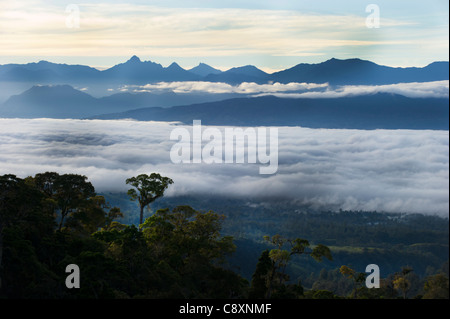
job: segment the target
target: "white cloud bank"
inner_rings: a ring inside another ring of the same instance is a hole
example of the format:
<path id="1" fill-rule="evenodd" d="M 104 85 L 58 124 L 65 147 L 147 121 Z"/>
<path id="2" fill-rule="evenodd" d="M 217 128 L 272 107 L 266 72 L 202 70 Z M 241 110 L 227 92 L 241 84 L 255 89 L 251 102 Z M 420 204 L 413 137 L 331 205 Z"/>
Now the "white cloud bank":
<path id="1" fill-rule="evenodd" d="M 126 190 L 125 179 L 140 173 L 158 172 L 176 181 L 167 192 L 167 196 L 194 194 L 222 195 L 252 197 L 256 200 L 284 199 L 315 208 L 321 208 L 388 211 L 393 212 L 415 212 L 448 216 L 449 210 L 449 146 L 448 131 L 373 130 L 375 131 L 311 129 L 292 127 L 279 128 L 279 168 L 276 175 L 258 175 L 260 164 L 173 164 L 170 160 L 170 149 L 176 142 L 169 139 L 170 133 L 177 125 L 171 123 L 123 121 L 32 119 L 0 119 L 0 174 L 14 174 L 23 177 L 46 171 L 85 174 L 99 191 Z"/>
<path id="2" fill-rule="evenodd" d="M 253 96 L 272 95 L 288 98 L 338 98 L 369 94 L 384 93 L 390 93 L 397 94 L 413 98 L 429 97 L 444 98 L 449 98 L 449 80 L 444 81 L 401 83 L 386 85 L 357 85 L 331 86 L 326 83 L 322 84 L 310 83 L 298 83 L 294 82 L 285 84 L 277 83 L 259 84 L 246 82 L 236 85 L 219 82 L 193 81 L 179 82 L 162 82 L 140 86 L 125 86 L 120 89 L 121 91 L 142 92 L 151 92 L 172 91 L 179 94 L 198 93 L 211 93 L 216 94 L 227 93 L 248 94 Z"/>
<path id="3" fill-rule="evenodd" d="M 385 85 L 350 85 L 340 86 L 333 88 L 329 87 L 324 91 L 313 91 L 302 93 L 282 93 L 284 92 L 273 94 L 279 97 L 302 98 L 335 98 L 348 97 L 366 94 L 387 93 L 397 94 L 412 98 L 423 98 L 427 97 L 444 98 L 449 98 L 449 83 L 448 79 L 443 81 L 423 82 L 400 83 Z M 267 94 L 259 94 L 263 96 Z"/>

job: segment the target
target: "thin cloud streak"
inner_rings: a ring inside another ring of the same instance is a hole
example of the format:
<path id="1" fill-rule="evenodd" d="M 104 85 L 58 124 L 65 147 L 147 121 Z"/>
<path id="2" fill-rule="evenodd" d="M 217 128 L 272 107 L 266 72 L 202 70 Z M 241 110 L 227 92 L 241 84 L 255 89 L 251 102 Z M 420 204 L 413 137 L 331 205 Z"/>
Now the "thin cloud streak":
<path id="1" fill-rule="evenodd" d="M 260 84 L 249 82 L 245 82 L 238 85 L 231 85 L 226 83 L 220 82 L 194 81 L 186 81 L 184 82 L 161 82 L 154 84 L 148 84 L 141 86 L 125 86 L 121 88 L 122 91 L 147 92 L 170 91 L 177 93 L 210 93 L 214 94 L 229 93 L 247 94 L 266 93 L 288 92 L 291 91 L 304 91 L 323 88 L 327 88 L 329 84 L 301 83 L 293 83 L 283 84 L 279 83 L 265 84 Z"/>
<path id="2" fill-rule="evenodd" d="M 177 82 L 162 82 L 154 84 L 149 84 L 141 86 L 122 86 L 119 91 L 146 92 L 171 91 L 184 94 L 191 93 L 208 93 L 217 94 L 226 93 L 249 94 L 255 96 L 274 95 L 278 97 L 291 98 L 336 98 L 381 93 L 388 93 L 397 94 L 413 98 L 429 97 L 442 98 L 449 98 L 449 80 L 445 81 L 401 83 L 386 85 L 360 85 L 330 86 L 329 84 L 299 83 L 294 82 L 285 84 L 277 83 L 264 84 L 250 83 L 246 82 L 238 85 L 231 85 L 226 83 L 216 82 L 195 81 Z"/>
<path id="3" fill-rule="evenodd" d="M 397 94 L 412 98 L 423 98 L 427 97 L 442 98 L 449 98 L 449 80 L 440 81 L 417 83 L 419 82 L 407 83 L 401 83 L 386 85 L 375 85 L 371 86 L 365 85 L 354 85 L 342 86 L 334 88 L 329 88 L 324 91 L 319 91 L 300 93 L 274 93 L 275 96 L 287 98 L 337 98 L 380 93 L 388 93 Z M 260 94 L 259 96 L 268 94 Z"/>

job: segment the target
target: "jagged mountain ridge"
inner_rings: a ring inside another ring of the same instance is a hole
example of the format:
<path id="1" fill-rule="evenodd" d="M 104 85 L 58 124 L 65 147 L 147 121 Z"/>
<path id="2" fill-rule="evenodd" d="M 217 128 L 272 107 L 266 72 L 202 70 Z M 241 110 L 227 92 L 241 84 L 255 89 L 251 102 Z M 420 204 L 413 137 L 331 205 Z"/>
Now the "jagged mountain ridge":
<path id="1" fill-rule="evenodd" d="M 179 81 L 201 81 L 222 82 L 232 84 L 247 82 L 265 83 L 272 82 L 288 83 L 293 82 L 318 83 L 327 83 L 339 85 L 354 84 L 352 85 L 369 84 L 374 85 L 413 82 L 421 82 L 449 80 L 449 65 L 448 61 L 434 62 L 424 67 L 397 68 L 379 65 L 370 61 L 358 59 L 351 59 L 341 60 L 333 58 L 324 62 L 313 64 L 302 63 L 288 69 L 270 74 L 250 65 L 232 68 L 223 72 L 203 63 L 196 67 L 189 70 L 185 70 L 175 62 L 166 67 L 151 61 L 141 61 L 137 56 L 133 56 L 129 60 L 102 71 L 87 66 L 60 64 L 43 61 L 37 63 L 19 64 L 8 64 L 0 66 L 0 81 L 39 81 L 45 83 L 71 84 L 76 83 L 107 83 L 140 84 Z"/>

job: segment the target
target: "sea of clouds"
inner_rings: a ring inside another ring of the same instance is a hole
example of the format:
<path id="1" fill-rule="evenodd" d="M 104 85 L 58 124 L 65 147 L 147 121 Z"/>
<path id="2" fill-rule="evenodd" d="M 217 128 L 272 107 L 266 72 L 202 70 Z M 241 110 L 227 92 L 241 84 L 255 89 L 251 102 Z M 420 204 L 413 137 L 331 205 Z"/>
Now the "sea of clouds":
<path id="1" fill-rule="evenodd" d="M 176 142 L 169 139 L 171 131 L 180 125 L 176 123 L 117 120 L 107 121 L 95 120 L 17 119 L 0 119 L 0 175 L 11 174 L 24 177 L 47 171 L 82 174 L 87 176 L 98 192 L 115 191 L 126 191 L 129 187 L 125 183 L 126 178 L 143 173 L 157 172 L 174 180 L 174 184 L 167 191 L 166 196 L 203 194 L 250 198 L 256 201 L 284 200 L 318 209 L 323 208 L 435 214 L 449 217 L 449 131 L 389 130 L 350 130 L 312 129 L 296 127 L 278 127 L 279 166 L 277 173 L 272 175 L 259 175 L 260 164 L 191 164 L 175 164 L 170 161 L 170 150 Z"/>

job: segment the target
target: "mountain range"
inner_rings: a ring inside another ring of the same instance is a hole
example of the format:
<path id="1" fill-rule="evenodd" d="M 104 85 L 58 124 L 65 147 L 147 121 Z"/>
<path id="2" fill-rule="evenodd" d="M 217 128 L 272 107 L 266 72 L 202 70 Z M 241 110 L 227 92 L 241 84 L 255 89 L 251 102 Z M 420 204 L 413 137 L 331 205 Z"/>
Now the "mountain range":
<path id="1" fill-rule="evenodd" d="M 380 129 L 428 129 L 449 130 L 449 115 L 448 98 L 411 98 L 396 94 L 386 93 L 369 94 L 357 96 L 336 98 L 282 98 L 271 96 L 229 98 L 227 94 L 213 97 L 217 100 L 189 104 L 189 96 L 180 96 L 174 93 L 153 94 L 149 93 L 122 93 L 100 98 L 95 98 L 68 85 L 58 85 L 54 86 L 35 86 L 23 93 L 12 97 L 0 107 L 0 117 L 38 118 L 113 119 L 130 119 L 148 121 L 177 121 L 191 125 L 193 120 L 199 119 L 206 125 L 265 126 L 299 126 L 315 128 Z M 179 103 L 169 107 L 156 106 L 168 101 L 176 101 L 178 99 Z M 191 96 L 191 101 L 198 100 L 200 96 Z M 214 98 L 210 96 L 203 96 L 205 100 Z"/>
<path id="2" fill-rule="evenodd" d="M 123 92 L 95 97 L 84 89 L 75 89 L 73 83 L 81 83 L 84 87 L 104 84 L 129 85 L 140 85 L 158 82 L 191 81 L 223 82 L 234 85 L 245 82 L 266 83 L 329 83 L 327 87 L 343 85 L 372 85 L 449 80 L 449 62 L 434 62 L 423 68 L 393 68 L 358 59 L 339 60 L 333 59 L 317 64 L 299 64 L 289 69 L 270 74 L 250 65 L 232 68 L 226 71 L 221 71 L 203 63 L 187 71 L 174 62 L 168 67 L 149 61 L 142 61 L 135 55 L 127 61 L 102 71 L 87 66 L 49 63 L 45 61 L 21 65 L 11 64 L 0 66 L 0 84 L 7 88 L 10 83 L 33 83 L 32 87 L 19 94 L 9 96 L 0 106 L 0 117 L 36 118 L 41 117 L 87 119 L 121 119 L 126 118 L 138 120 L 175 121 L 191 124 L 194 119 L 200 119 L 206 125 L 239 125 L 243 126 L 280 125 L 320 128 L 377 129 L 449 129 L 449 118 L 448 96 L 443 98 L 420 97 L 414 98 L 392 93 L 360 93 L 356 96 L 325 98 L 258 96 L 248 93 L 217 93 L 190 91 L 176 93 L 169 88 L 152 92 Z M 6 88 L 2 93 L 9 93 Z"/>
<path id="3" fill-rule="evenodd" d="M 92 117 L 96 119 L 130 119 L 148 121 L 177 121 L 191 125 L 193 120 L 201 119 L 202 124 L 209 125 L 252 126 L 299 126 L 312 128 L 349 129 L 426 129 L 449 130 L 449 114 L 448 99 L 442 98 L 409 98 L 401 95 L 386 93 L 377 93 L 377 94 L 338 98 L 323 98 L 319 99 L 303 98 L 280 98 L 273 96 L 228 99 L 220 101 L 164 108 L 157 107 L 143 108 L 119 113 L 103 115 Z"/>
<path id="4" fill-rule="evenodd" d="M 58 118 L 84 118 L 106 113 L 120 112 L 145 107 L 165 107 L 204 102 L 209 102 L 223 100 L 233 98 L 240 95 L 236 94 L 203 94 L 201 93 L 179 94 L 172 92 L 151 93 L 145 92 L 138 93 L 122 92 L 98 98 L 94 97 L 89 94 L 76 89 L 69 85 L 35 85 L 21 94 L 13 95 L 2 104 L 0 104 L 0 117 L 35 118 L 39 117 Z"/>
<path id="5" fill-rule="evenodd" d="M 414 67 L 398 68 L 379 65 L 370 61 L 358 59 L 350 59 L 342 60 L 333 58 L 322 63 L 312 64 L 301 63 L 291 68 L 270 74 L 250 65 L 232 68 L 226 71 L 221 71 L 203 63 L 189 70 L 184 69 L 175 62 L 166 67 L 151 61 L 141 61 L 137 56 L 133 56 L 127 61 L 104 70 L 99 70 L 88 66 L 60 64 L 43 61 L 37 63 L 0 65 L 0 82 L 33 82 L 41 84 L 81 84 L 97 83 L 143 84 L 161 82 L 186 81 L 199 81 L 222 82 L 232 84 L 247 82 L 263 83 L 276 82 L 285 83 L 294 82 L 317 83 L 327 83 L 337 85 L 351 84 L 355 85 L 364 84 L 378 85 L 383 84 L 436 81 L 449 79 L 449 62 L 434 62 L 424 67 L 418 68 Z"/>

